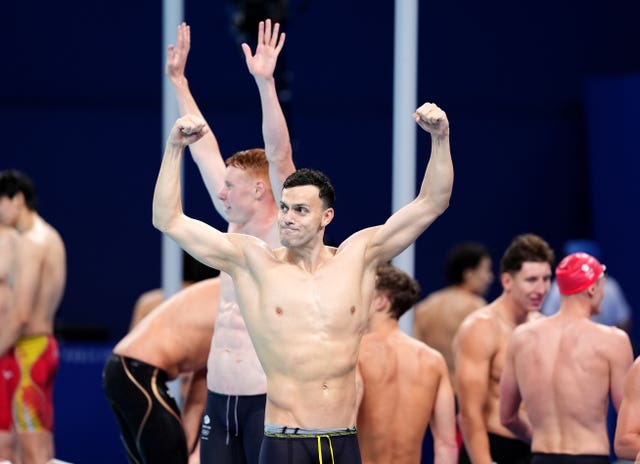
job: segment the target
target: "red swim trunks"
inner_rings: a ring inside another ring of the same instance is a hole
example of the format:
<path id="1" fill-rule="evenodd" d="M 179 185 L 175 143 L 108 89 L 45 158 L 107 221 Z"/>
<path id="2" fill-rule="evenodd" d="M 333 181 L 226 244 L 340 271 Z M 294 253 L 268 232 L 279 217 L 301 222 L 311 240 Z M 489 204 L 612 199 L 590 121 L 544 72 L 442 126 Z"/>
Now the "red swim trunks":
<path id="1" fill-rule="evenodd" d="M 53 403 L 52 392 L 54 379 L 59 365 L 59 357 L 57 341 L 50 335 L 40 335 L 22 338 L 16 344 L 14 350 L 16 360 L 20 370 L 19 382 L 13 398 L 12 408 L 15 427 L 18 432 L 43 431 L 41 430 L 53 431 Z"/>

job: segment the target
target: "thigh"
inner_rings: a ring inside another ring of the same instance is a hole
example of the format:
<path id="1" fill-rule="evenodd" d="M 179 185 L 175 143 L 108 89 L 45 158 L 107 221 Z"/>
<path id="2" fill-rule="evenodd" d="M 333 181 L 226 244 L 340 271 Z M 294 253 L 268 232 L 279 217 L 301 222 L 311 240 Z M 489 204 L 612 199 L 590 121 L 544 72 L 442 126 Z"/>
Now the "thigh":
<path id="1" fill-rule="evenodd" d="M 232 464 L 245 464 L 247 460 L 244 451 L 241 438 L 234 422 L 235 397 L 230 397 L 226 395 L 221 395 L 208 391 L 206 404 L 201 426 L 200 439 L 200 457 L 201 463 Z M 231 415 L 232 421 L 228 421 Z"/>
<path id="2" fill-rule="evenodd" d="M 264 420 L 266 399 L 266 395 L 258 395 L 254 396 L 240 397 L 241 404 L 240 411 L 241 409 L 240 431 L 247 464 L 258 464 L 261 444 L 264 436 Z"/>

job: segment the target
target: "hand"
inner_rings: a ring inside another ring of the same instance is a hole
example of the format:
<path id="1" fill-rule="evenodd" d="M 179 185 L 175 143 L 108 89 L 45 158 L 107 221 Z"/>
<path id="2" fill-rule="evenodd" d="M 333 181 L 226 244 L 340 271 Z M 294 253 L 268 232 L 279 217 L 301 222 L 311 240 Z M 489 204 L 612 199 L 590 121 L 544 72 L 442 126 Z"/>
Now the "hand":
<path id="1" fill-rule="evenodd" d="M 206 123 L 202 118 L 192 115 L 186 115 L 177 120 L 171 130 L 168 139 L 168 143 L 177 146 L 184 147 L 198 141 L 207 132 Z"/>
<path id="2" fill-rule="evenodd" d="M 190 26 L 183 22 L 178 27 L 176 45 L 170 44 L 167 49 L 167 54 L 166 73 L 173 82 L 179 82 L 185 78 L 185 71 L 186 63 L 190 48 Z"/>
<path id="3" fill-rule="evenodd" d="M 275 23 L 272 29 L 271 20 L 268 19 L 259 23 L 257 46 L 255 55 L 251 55 L 251 50 L 248 44 L 242 43 L 242 49 L 244 53 L 248 69 L 255 78 L 270 78 L 273 76 L 278 56 L 283 47 L 285 40 L 285 33 L 279 34 L 280 23 Z"/>
<path id="4" fill-rule="evenodd" d="M 445 112 L 436 105 L 432 103 L 425 103 L 414 112 L 413 115 L 414 120 L 418 123 L 418 125 L 433 136 L 440 137 L 445 137 L 449 135 L 449 123 Z"/>

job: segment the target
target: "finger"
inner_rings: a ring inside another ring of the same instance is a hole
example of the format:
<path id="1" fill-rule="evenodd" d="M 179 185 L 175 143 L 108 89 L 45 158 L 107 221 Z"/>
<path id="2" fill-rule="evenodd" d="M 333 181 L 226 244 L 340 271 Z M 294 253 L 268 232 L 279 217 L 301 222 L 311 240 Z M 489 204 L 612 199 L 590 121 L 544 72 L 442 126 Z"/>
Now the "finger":
<path id="1" fill-rule="evenodd" d="M 242 43 L 241 46 L 243 52 L 245 57 L 245 60 L 248 61 L 252 58 L 252 55 L 251 50 L 249 45 L 245 43 Z"/>
<path id="2" fill-rule="evenodd" d="M 266 18 L 264 30 L 265 29 L 264 43 L 263 41 L 263 43 L 267 45 L 271 45 L 272 35 L 272 27 L 271 20 Z"/>
<path id="3" fill-rule="evenodd" d="M 279 53 L 283 47 L 285 40 L 286 37 L 284 32 L 280 34 L 279 42 L 276 48 L 276 53 Z"/>
<path id="4" fill-rule="evenodd" d="M 265 22 L 261 21 L 259 23 L 258 37 L 257 44 L 259 45 L 263 43 L 265 31 L 264 28 L 264 23 Z"/>
<path id="5" fill-rule="evenodd" d="M 279 30 L 280 28 L 280 24 L 276 22 L 275 24 L 274 22 L 273 32 L 270 45 L 273 47 L 277 46 Z"/>

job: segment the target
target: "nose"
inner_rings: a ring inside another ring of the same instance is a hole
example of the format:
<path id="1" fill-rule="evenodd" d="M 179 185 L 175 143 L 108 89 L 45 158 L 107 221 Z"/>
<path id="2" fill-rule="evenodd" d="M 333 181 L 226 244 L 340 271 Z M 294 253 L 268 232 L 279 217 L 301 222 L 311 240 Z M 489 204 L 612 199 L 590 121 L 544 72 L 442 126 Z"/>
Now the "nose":
<path id="1" fill-rule="evenodd" d="M 225 199 L 227 194 L 227 190 L 226 186 L 225 186 L 221 188 L 217 194 L 217 198 L 221 199 L 219 200 L 223 200 Z"/>
<path id="2" fill-rule="evenodd" d="M 286 211 L 280 210 L 280 213 L 282 221 L 283 222 L 288 225 L 289 224 L 293 223 L 292 222 L 290 219 L 289 212 L 289 210 Z"/>
<path id="3" fill-rule="evenodd" d="M 537 282 L 536 288 L 535 286 L 535 291 L 540 293 L 541 295 L 545 295 L 548 291 L 550 287 L 550 282 L 548 281 L 550 280 L 542 279 Z"/>

